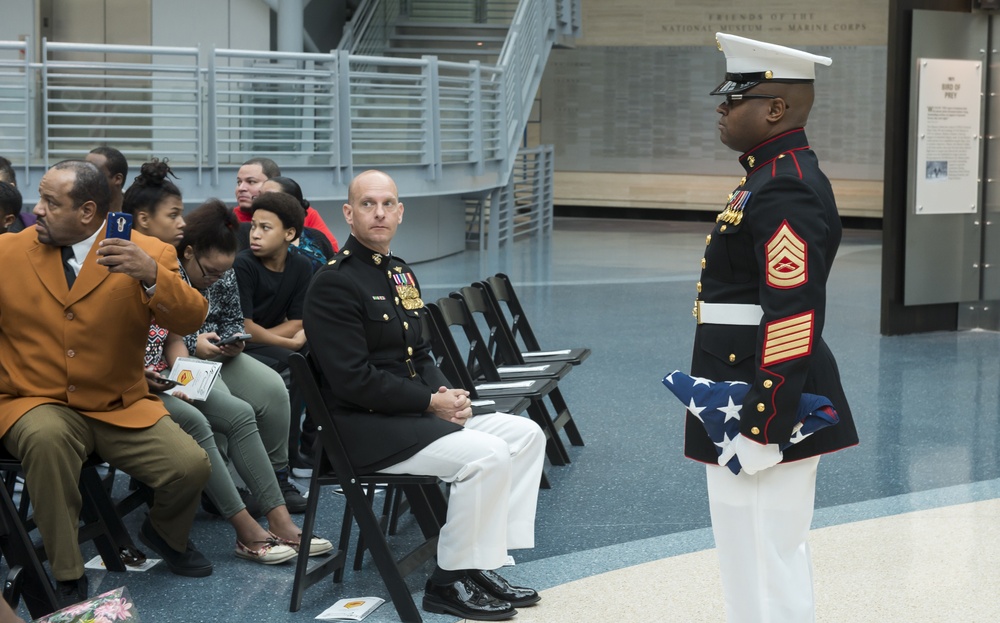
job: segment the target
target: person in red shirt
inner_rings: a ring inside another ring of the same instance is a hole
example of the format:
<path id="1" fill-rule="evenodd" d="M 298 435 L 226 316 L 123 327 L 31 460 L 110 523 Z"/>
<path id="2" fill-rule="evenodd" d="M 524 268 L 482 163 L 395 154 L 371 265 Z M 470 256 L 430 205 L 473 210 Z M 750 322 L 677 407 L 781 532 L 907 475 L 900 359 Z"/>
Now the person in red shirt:
<path id="1" fill-rule="evenodd" d="M 240 222 L 250 222 L 252 213 L 251 206 L 255 198 L 260 194 L 262 185 L 269 178 L 281 175 L 280 169 L 274 161 L 268 158 L 256 157 L 250 159 L 243 163 L 238 171 L 235 196 L 238 205 L 233 209 Z"/>
<path id="2" fill-rule="evenodd" d="M 268 179 L 281 176 L 281 169 L 273 160 L 262 157 L 256 157 L 248 160 L 242 164 L 237 174 L 236 197 L 237 205 L 234 211 L 241 223 L 249 223 L 252 219 L 252 213 L 251 206 L 254 200 L 261 192 L 262 186 Z M 335 252 L 339 249 L 339 244 L 321 216 L 315 209 L 307 205 L 306 209 L 305 227 L 315 229 L 322 233 L 329 241 Z"/>

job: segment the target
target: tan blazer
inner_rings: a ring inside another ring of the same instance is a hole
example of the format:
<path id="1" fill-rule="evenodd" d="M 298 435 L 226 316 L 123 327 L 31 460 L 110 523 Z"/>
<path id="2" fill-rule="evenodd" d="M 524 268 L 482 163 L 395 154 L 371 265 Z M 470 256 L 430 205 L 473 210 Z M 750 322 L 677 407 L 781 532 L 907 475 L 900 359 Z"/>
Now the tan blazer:
<path id="1" fill-rule="evenodd" d="M 64 404 L 87 416 L 127 428 L 146 428 L 168 413 L 159 398 L 149 392 L 143 371 L 144 356 L 151 319 L 168 330 L 186 334 L 199 330 L 207 314 L 207 299 L 181 279 L 175 248 L 156 239 L 133 231 L 132 240 L 159 263 L 154 297 L 148 298 L 139 281 L 96 264 L 96 250 L 105 233 L 99 235 L 70 291 L 67 286 L 59 248 L 39 243 L 34 227 L 18 233 L 0 235 L 0 435 L 4 434 L 24 413 L 41 404 Z"/>

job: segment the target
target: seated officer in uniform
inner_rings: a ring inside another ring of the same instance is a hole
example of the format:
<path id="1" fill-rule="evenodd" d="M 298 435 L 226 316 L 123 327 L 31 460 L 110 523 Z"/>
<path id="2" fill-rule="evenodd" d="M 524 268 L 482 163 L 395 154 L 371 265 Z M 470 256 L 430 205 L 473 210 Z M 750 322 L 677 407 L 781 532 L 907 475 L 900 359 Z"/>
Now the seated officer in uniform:
<path id="1" fill-rule="evenodd" d="M 404 214 L 393 179 L 379 171 L 365 171 L 352 180 L 343 213 L 352 232 L 339 254 L 315 275 L 307 295 L 304 314 L 305 331 L 310 337 L 311 353 L 321 372 L 320 384 L 343 435 L 350 460 L 359 471 L 436 476 L 451 484 L 447 517 L 439 537 L 436 568 L 425 587 L 423 609 L 475 620 L 502 620 L 516 615 L 515 607 L 535 604 L 540 598 L 534 590 L 512 586 L 493 570 L 504 564 L 509 549 L 533 548 L 535 512 L 545 446 L 544 434 L 530 419 L 500 413 L 472 416 L 470 399 L 466 390 L 452 389 L 429 353 L 429 346 L 421 337 L 420 323 L 426 321 L 418 283 L 408 265 L 390 254 L 390 243 Z"/>
<path id="2" fill-rule="evenodd" d="M 751 385 L 739 411 L 740 431 L 732 444 L 744 470 L 736 475 L 717 463 L 720 456 L 702 424 L 688 411 L 684 454 L 707 464 L 708 494 L 729 623 L 801 623 L 814 620 L 812 577 L 807 538 L 812 516 L 819 456 L 857 444 L 858 438 L 833 355 L 822 337 L 825 318 L 826 282 L 841 239 L 841 224 L 830 183 L 820 168 L 803 130 L 814 100 L 815 63 L 830 65 L 831 59 L 780 46 L 720 33 L 717 41 L 727 60 L 726 79 L 711 93 L 727 98 L 717 108 L 721 143 L 738 152 L 745 174 L 707 239 L 695 311 L 697 319 L 691 374 L 716 381 L 742 381 Z M 795 429 L 797 410 L 803 391 L 826 396 L 840 416 L 840 421 L 783 450 Z"/>

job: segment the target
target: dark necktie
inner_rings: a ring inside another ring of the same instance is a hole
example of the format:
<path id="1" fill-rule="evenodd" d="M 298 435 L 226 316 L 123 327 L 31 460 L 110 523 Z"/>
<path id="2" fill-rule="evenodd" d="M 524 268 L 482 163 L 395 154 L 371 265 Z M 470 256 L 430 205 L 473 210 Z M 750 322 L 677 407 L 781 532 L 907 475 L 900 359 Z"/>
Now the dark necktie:
<path id="1" fill-rule="evenodd" d="M 62 261 L 65 275 L 69 289 L 71 289 L 75 280 L 76 276 L 74 268 L 69 264 L 69 260 L 75 258 L 72 246 L 63 246 L 61 249 Z"/>

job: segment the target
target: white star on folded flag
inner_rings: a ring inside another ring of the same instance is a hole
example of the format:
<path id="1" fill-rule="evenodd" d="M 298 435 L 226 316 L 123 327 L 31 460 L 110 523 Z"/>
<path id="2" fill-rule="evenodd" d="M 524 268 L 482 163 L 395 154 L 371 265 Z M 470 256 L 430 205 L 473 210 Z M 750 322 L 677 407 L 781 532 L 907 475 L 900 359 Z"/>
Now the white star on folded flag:
<path id="1" fill-rule="evenodd" d="M 690 413 L 697 418 L 704 424 L 704 420 L 701 418 L 700 414 L 706 407 L 698 407 L 695 403 L 693 397 L 687 407 L 687 409 Z"/>
<path id="2" fill-rule="evenodd" d="M 663 378 L 663 383 L 686 406 L 687 410 L 703 424 L 708 435 L 721 456 L 740 433 L 740 413 L 743 399 L 751 388 L 747 383 L 736 381 L 717 382 L 698 377 L 692 377 L 679 371 L 674 371 Z M 782 451 L 806 438 L 818 430 L 839 423 L 839 417 L 827 398 L 813 394 L 803 393 L 798 407 L 797 422 L 788 443 L 782 445 Z M 734 474 L 738 474 L 741 468 L 738 457 L 734 456 L 726 465 Z"/>
<path id="3" fill-rule="evenodd" d="M 734 419 L 739 420 L 740 418 L 739 414 L 742 404 L 734 404 L 733 397 L 729 395 L 728 400 L 728 405 L 723 407 L 718 407 L 718 410 L 725 415 L 724 423 Z"/>

